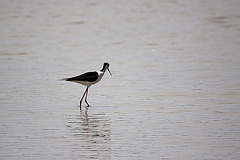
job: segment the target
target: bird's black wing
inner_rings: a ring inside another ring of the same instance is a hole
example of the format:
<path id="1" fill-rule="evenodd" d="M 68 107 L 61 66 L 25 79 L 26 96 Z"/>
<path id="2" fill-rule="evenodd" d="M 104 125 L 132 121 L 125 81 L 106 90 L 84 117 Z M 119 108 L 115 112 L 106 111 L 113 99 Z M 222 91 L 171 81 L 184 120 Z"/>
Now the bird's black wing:
<path id="1" fill-rule="evenodd" d="M 96 72 L 89 72 L 85 73 L 81 75 L 69 78 L 66 79 L 66 81 L 87 81 L 91 82 L 96 81 L 98 77 L 98 73 Z"/>

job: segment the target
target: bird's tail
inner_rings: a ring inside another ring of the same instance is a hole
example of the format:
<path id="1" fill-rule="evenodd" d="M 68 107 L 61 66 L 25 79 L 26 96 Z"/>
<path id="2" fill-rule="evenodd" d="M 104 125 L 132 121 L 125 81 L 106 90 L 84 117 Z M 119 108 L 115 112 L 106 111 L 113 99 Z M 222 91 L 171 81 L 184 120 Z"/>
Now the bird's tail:
<path id="1" fill-rule="evenodd" d="M 59 81 L 67 81 L 69 79 L 67 78 L 62 78 L 64 79 L 59 79 Z"/>

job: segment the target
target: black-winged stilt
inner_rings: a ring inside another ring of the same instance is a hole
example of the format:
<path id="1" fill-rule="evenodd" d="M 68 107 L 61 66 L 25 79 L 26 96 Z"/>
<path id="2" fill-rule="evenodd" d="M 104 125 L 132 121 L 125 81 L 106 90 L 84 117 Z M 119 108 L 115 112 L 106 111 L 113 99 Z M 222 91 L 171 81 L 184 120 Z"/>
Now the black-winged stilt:
<path id="1" fill-rule="evenodd" d="M 87 101 L 87 98 L 88 90 L 91 85 L 95 84 L 100 81 L 104 74 L 107 69 L 112 77 L 111 71 L 110 73 L 109 66 L 111 66 L 107 62 L 103 64 L 103 68 L 99 71 L 89 72 L 87 72 L 78 76 L 73 77 L 69 78 L 61 79 L 63 80 L 79 83 L 83 85 L 87 86 L 87 87 L 80 101 L 80 109 L 81 111 L 81 107 L 82 101 L 85 95 L 85 101 L 88 107 L 89 105 Z"/>

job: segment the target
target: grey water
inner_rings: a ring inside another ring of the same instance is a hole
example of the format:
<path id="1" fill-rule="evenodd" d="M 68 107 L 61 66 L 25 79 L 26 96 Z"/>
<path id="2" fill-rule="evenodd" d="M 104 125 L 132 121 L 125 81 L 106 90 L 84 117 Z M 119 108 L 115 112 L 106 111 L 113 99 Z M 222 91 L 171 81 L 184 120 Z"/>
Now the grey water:
<path id="1" fill-rule="evenodd" d="M 240 2 L 236 0 L 204 0 L 198 1 L 164 0 L 114 1 L 107 0 L 99 1 L 76 0 L 66 1 L 47 1 L 13 0 L 9 1 L 1 0 L 0 7 L 0 159 L 68 159 L 72 160 L 83 159 L 131 159 L 135 160 L 152 159 L 240 159 L 240 27 Z M 79 108 L 79 101 L 86 87 L 74 83 L 59 81 L 59 79 L 77 75 L 89 71 L 100 70 L 104 62 L 110 63 L 111 76 L 106 72 L 102 80 L 97 84 L 90 87 L 88 96 L 89 108 L 84 103 L 81 112 Z"/>

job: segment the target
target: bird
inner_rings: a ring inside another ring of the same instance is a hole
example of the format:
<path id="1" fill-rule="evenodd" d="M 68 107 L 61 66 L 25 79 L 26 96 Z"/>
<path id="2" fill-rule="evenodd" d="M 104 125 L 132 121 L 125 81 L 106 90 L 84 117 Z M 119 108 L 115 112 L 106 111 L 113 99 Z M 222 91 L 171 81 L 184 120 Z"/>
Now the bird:
<path id="1" fill-rule="evenodd" d="M 102 78 L 106 70 L 108 70 L 109 73 L 112 77 L 112 75 L 109 69 L 110 64 L 106 62 L 103 64 L 103 68 L 99 71 L 87 72 L 80 75 L 68 78 L 61 79 L 63 80 L 77 83 L 81 84 L 85 86 L 87 86 L 85 91 L 80 101 L 80 111 L 81 109 L 82 101 L 85 95 L 85 101 L 87 105 L 88 108 L 90 106 L 88 102 L 87 101 L 88 89 L 89 91 L 90 86 L 95 84 L 99 82 Z"/>

